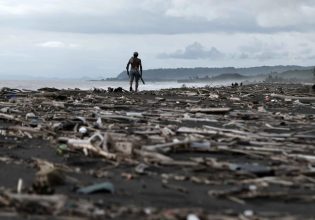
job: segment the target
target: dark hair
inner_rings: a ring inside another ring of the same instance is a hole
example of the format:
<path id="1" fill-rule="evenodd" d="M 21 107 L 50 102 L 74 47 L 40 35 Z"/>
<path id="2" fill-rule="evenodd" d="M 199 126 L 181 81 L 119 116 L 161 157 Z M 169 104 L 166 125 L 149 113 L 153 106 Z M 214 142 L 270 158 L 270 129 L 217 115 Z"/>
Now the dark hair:
<path id="1" fill-rule="evenodd" d="M 134 52 L 133 54 L 135 58 L 136 57 L 138 56 L 138 52 Z"/>

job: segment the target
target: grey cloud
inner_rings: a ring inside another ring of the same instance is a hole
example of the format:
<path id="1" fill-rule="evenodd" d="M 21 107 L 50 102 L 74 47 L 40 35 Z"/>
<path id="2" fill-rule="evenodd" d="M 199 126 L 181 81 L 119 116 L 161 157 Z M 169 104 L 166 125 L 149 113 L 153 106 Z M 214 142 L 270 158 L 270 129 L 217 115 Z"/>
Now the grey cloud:
<path id="1" fill-rule="evenodd" d="M 269 2 L 269 4 L 259 3 L 261 6 L 260 10 L 257 11 L 258 13 L 256 17 L 257 22 L 260 26 L 265 27 L 290 27 L 294 29 L 296 27 L 306 26 L 310 27 L 309 25 L 315 25 L 314 17 L 315 18 L 314 12 L 315 14 L 315 2 L 312 0 L 279 0 L 275 1 Z"/>
<path id="2" fill-rule="evenodd" d="M 268 51 L 262 51 L 255 53 L 247 53 L 243 52 L 239 54 L 235 54 L 234 53 L 233 58 L 246 60 L 247 59 L 253 59 L 263 61 L 277 59 L 283 59 L 288 58 L 289 54 L 289 52 L 285 51 L 275 51 L 272 50 Z"/>
<path id="3" fill-rule="evenodd" d="M 250 55 L 246 53 L 241 53 L 240 55 L 236 56 L 234 55 L 232 56 L 233 58 L 246 59 L 250 58 Z"/>
<path id="4" fill-rule="evenodd" d="M 189 4 L 194 10 L 187 12 L 187 7 L 183 7 L 188 1 L 160 0 L 155 0 L 153 5 L 150 1 L 144 0 L 138 1 L 137 4 L 131 4 L 127 1 L 121 0 L 109 3 L 105 3 L 99 0 L 91 0 L 90 4 L 85 3 L 81 0 L 78 0 L 76 6 L 71 10 L 72 0 L 68 3 L 64 3 L 57 2 L 60 6 L 49 10 L 48 6 L 43 5 L 42 13 L 40 5 L 44 4 L 39 1 L 29 0 L 25 0 L 24 4 L 35 8 L 24 13 L 14 11 L 8 14 L 0 13 L 0 26 L 5 27 L 22 28 L 27 29 L 60 32 L 91 33 L 118 33 L 141 34 L 169 34 L 192 33 L 228 32 L 265 33 L 269 33 L 283 31 L 312 31 L 314 23 L 311 19 L 304 22 L 302 18 L 298 23 L 290 22 L 290 17 L 281 18 L 284 24 L 278 24 L 274 26 L 267 20 L 268 16 L 267 6 L 270 7 L 280 8 L 283 13 L 290 11 L 294 19 L 297 13 L 303 18 L 302 10 L 293 13 L 291 4 L 287 4 L 287 0 L 281 4 L 274 4 L 271 0 L 267 0 L 259 3 L 247 0 L 237 0 L 234 2 L 222 0 L 219 5 L 213 1 L 199 0 Z M 294 5 L 303 6 L 306 1 L 295 1 Z M 315 10 L 315 4 L 306 4 L 311 10 Z M 258 18 L 262 19 L 264 24 L 269 25 L 260 25 Z M 306 13 L 305 18 L 313 18 L 308 14 Z M 112 11 L 104 9 L 113 7 Z M 257 6 L 264 5 L 261 10 Z M 272 16 L 276 16 L 273 9 Z M 212 13 L 211 19 L 207 15 Z"/>
<path id="5" fill-rule="evenodd" d="M 114 75 L 124 69 L 126 61 L 134 50 L 139 51 L 144 61 L 144 68 L 150 68 L 190 66 L 208 66 L 210 60 L 216 60 L 216 66 L 250 66 L 261 65 L 262 61 L 266 64 L 289 64 L 293 61 L 303 65 L 313 65 L 315 48 L 313 43 L 315 35 L 315 0 L 266 0 L 262 1 L 244 0 L 193 0 L 140 0 L 136 3 L 129 0 L 106 1 L 102 0 L 5 0 L 0 0 L 0 60 L 1 72 L 11 74 L 25 74 L 58 76 L 78 76 L 103 73 Z M 205 46 L 206 42 L 211 41 L 216 47 Z M 186 46 L 188 42 L 195 41 L 201 42 Z M 168 51 L 157 58 L 156 53 Z M 174 41 L 183 47 L 175 48 Z M 180 62 L 173 61 L 180 58 Z"/>
<path id="6" fill-rule="evenodd" d="M 172 53 L 167 53 L 159 54 L 159 56 L 157 57 L 164 59 L 168 58 L 181 59 L 219 59 L 224 57 L 225 55 L 217 49 L 218 48 L 213 47 L 209 50 L 203 47 L 200 43 L 196 42 L 192 43 L 194 44 L 189 45 L 183 50 L 179 50 Z"/>
<path id="7" fill-rule="evenodd" d="M 315 60 L 315 54 L 307 57 L 306 58 L 310 60 Z"/>
<path id="8" fill-rule="evenodd" d="M 234 58 L 239 59 L 253 59 L 263 61 L 275 59 L 281 59 L 286 58 L 289 56 L 289 52 L 287 51 L 287 47 L 283 42 L 281 43 L 271 42 L 267 40 L 263 41 L 256 39 L 252 39 L 247 45 L 243 45 L 239 47 L 239 53 L 233 55 Z"/>
<path id="9" fill-rule="evenodd" d="M 262 60 L 262 61 L 274 59 L 282 59 L 288 57 L 289 53 L 284 51 L 285 52 L 280 52 L 269 50 L 271 51 L 264 51 L 260 53 L 253 56 L 254 59 Z"/>
<path id="10" fill-rule="evenodd" d="M 313 53 L 314 52 L 312 48 L 306 48 L 304 49 L 303 49 L 300 51 L 299 52 L 304 55 L 308 55 Z"/>
<path id="11" fill-rule="evenodd" d="M 273 28 L 266 28 L 262 29 L 256 26 L 255 22 L 251 19 L 247 18 L 240 18 L 229 21 L 226 19 L 218 19 L 210 21 L 201 18 L 185 19 L 177 17 L 172 17 L 148 11 L 141 10 L 137 10 L 137 12 L 129 11 L 114 16 L 100 15 L 72 14 L 64 13 L 47 14 L 27 15 L 23 15 L 16 17 L 6 17 L 0 16 L 0 25 L 3 27 L 11 27 L 34 30 L 61 32 L 86 33 L 101 33 L 136 34 L 174 34 L 197 33 L 224 32 L 274 32 Z"/>

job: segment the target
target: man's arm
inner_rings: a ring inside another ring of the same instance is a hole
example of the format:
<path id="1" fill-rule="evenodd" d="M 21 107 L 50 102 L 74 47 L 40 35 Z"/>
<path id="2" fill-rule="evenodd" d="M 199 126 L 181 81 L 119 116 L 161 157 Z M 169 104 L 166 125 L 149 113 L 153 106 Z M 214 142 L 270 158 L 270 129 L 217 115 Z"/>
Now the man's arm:
<path id="1" fill-rule="evenodd" d="M 126 67 L 127 74 L 129 77 L 129 68 L 130 62 L 129 60 Z"/>

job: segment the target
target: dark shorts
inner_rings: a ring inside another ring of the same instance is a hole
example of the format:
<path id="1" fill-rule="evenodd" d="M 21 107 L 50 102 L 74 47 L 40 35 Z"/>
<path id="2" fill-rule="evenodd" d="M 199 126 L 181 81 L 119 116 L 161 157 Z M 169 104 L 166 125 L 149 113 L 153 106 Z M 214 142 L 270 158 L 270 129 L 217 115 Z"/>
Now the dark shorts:
<path id="1" fill-rule="evenodd" d="M 131 70 L 130 73 L 130 81 L 133 82 L 135 78 L 136 82 L 138 82 L 140 79 L 140 75 L 139 71 L 135 70 Z"/>

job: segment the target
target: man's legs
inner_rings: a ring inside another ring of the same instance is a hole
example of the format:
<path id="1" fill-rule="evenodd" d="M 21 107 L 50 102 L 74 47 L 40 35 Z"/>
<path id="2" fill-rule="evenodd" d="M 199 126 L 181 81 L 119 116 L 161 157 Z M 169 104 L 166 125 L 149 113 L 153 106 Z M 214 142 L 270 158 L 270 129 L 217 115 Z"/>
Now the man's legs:
<path id="1" fill-rule="evenodd" d="M 138 78 L 135 82 L 135 90 L 137 93 L 138 89 L 139 82 Z"/>
<path id="2" fill-rule="evenodd" d="M 140 73 L 138 71 L 135 76 L 135 90 L 137 93 L 138 89 L 140 77 Z"/>
<path id="3" fill-rule="evenodd" d="M 130 91 L 133 91 L 132 86 L 134 79 L 135 78 L 134 73 L 131 72 L 130 75 Z"/>

